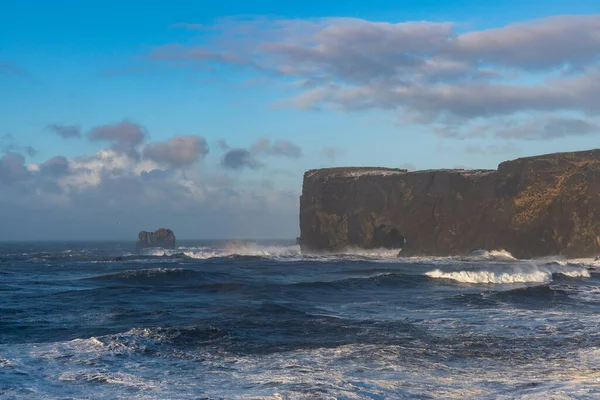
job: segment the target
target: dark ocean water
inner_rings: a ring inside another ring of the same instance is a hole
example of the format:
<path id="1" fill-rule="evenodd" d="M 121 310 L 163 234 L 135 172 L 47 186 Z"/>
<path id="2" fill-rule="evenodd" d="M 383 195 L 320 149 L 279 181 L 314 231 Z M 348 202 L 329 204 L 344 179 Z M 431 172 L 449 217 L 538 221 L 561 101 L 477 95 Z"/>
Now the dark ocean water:
<path id="1" fill-rule="evenodd" d="M 527 398 L 600 398 L 600 268 L 600 263 L 589 260 L 548 259 L 528 261 L 513 260 L 509 254 L 481 252 L 468 258 L 432 258 L 396 259 L 393 252 L 359 252 L 326 256 L 301 256 L 296 246 L 283 243 L 241 244 L 189 242 L 173 252 L 149 251 L 143 256 L 130 254 L 134 243 L 0 243 L 0 398 L 167 398 L 248 399 Z"/>

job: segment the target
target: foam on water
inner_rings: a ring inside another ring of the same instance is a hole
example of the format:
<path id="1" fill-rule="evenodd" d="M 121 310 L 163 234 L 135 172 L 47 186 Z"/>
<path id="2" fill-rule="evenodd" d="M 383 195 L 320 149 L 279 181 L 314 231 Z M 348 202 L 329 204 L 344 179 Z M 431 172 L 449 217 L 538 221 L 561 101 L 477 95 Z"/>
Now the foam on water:
<path id="1" fill-rule="evenodd" d="M 373 345 L 351 344 L 333 348 L 299 349 L 292 352 L 261 355 L 219 354 L 201 349 L 186 353 L 163 354 L 160 359 L 161 372 L 149 377 L 151 365 L 138 350 L 127 356 L 128 363 L 119 371 L 110 371 L 107 367 L 126 355 L 112 351 L 110 346 L 99 346 L 93 341 L 74 343 L 48 344 L 22 349 L 21 357 L 26 358 L 31 374 L 28 387 L 34 397 L 45 397 L 44 392 L 54 389 L 55 382 L 69 386 L 72 395 L 112 398 L 126 398 L 132 396 L 140 398 L 237 398 L 241 399 L 306 398 L 335 399 L 398 398 L 419 398 L 426 394 L 428 398 L 474 398 L 493 399 L 526 398 L 535 399 L 558 398 L 596 398 L 600 393 L 600 354 L 596 349 L 571 351 L 556 367 L 552 360 L 533 362 L 483 357 L 473 357 L 467 365 L 449 365 L 428 355 L 428 350 L 418 343 L 401 345 Z M 185 368 L 185 362 L 190 362 L 194 369 Z M 142 332 L 131 332 L 131 336 L 136 336 Z"/>
<path id="2" fill-rule="evenodd" d="M 488 260 L 496 260 L 515 261 L 517 260 L 511 253 L 505 250 L 501 249 L 502 250 L 494 250 L 490 251 L 484 250 L 476 250 L 470 255 L 475 258 L 483 259 Z"/>
<path id="3" fill-rule="evenodd" d="M 349 248 L 344 249 L 337 252 L 313 253 L 302 253 L 299 245 L 261 245 L 254 243 L 245 243 L 233 242 L 219 248 L 211 247 L 180 247 L 174 250 L 150 249 L 143 251 L 144 255 L 156 257 L 184 255 L 184 256 L 192 259 L 205 260 L 217 258 L 244 257 L 255 257 L 270 258 L 282 261 L 315 260 L 328 261 L 335 261 L 344 258 L 348 258 L 398 261 L 398 256 L 400 249 L 371 249 Z"/>
<path id="4" fill-rule="evenodd" d="M 597 334 L 600 330 L 600 262 L 592 259 L 568 260 L 558 257 L 519 261 L 504 251 L 479 251 L 465 257 L 424 257 L 398 258 L 396 250 L 345 250 L 337 254 L 301 254 L 297 245 L 192 243 L 171 251 L 150 250 L 144 255 L 125 255 L 125 247 L 88 253 L 81 259 L 68 260 L 62 249 L 42 255 L 38 251 L 2 265 L 0 273 L 0 398 L 155 398 L 318 399 L 447 398 L 507 399 L 518 398 L 600 398 L 600 357 Z M 26 262 L 30 256 L 50 260 L 43 263 Z"/>
<path id="5" fill-rule="evenodd" d="M 552 274 L 547 272 L 537 271 L 529 273 L 498 273 L 491 271 L 471 271 L 443 272 L 438 269 L 424 273 L 425 275 L 431 278 L 435 278 L 448 279 L 464 283 L 502 284 L 523 283 L 546 283 L 552 281 Z"/>
<path id="6" fill-rule="evenodd" d="M 431 278 L 452 280 L 463 283 L 482 284 L 504 284 L 527 283 L 535 283 L 542 284 L 552 282 L 554 274 L 558 274 L 572 278 L 589 278 L 591 275 L 587 269 L 562 266 L 561 265 L 541 267 L 525 264 L 518 268 L 514 267 L 507 271 L 503 270 L 476 270 L 470 271 L 466 270 L 445 272 L 439 269 L 426 272 L 425 275 Z"/>

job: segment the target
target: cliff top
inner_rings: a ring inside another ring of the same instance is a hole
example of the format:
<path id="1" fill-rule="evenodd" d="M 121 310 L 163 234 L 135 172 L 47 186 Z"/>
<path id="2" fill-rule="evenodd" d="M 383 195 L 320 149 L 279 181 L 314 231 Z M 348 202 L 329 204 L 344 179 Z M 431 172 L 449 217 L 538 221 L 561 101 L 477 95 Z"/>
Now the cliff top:
<path id="1" fill-rule="evenodd" d="M 304 178 L 326 178 L 333 177 L 356 178 L 367 176 L 385 176 L 439 172 L 457 173 L 469 177 L 478 177 L 487 175 L 494 172 L 533 163 L 548 163 L 552 164 L 569 163 L 600 163 L 600 149 L 595 149 L 583 151 L 554 153 L 520 158 L 500 163 L 497 170 L 473 169 L 435 169 L 411 171 L 404 169 L 377 167 L 340 167 L 317 169 L 310 170 L 305 173 Z"/>
<path id="2" fill-rule="evenodd" d="M 409 171 L 406 169 L 398 169 L 378 167 L 337 167 L 335 168 L 329 168 L 309 170 L 305 173 L 304 178 L 315 178 L 317 179 L 335 177 L 344 178 L 357 178 L 367 176 L 375 177 L 378 176 L 382 177 L 389 176 L 411 174 L 422 174 L 436 172 L 440 172 L 455 173 L 470 177 L 476 177 L 486 175 L 495 172 L 495 170 L 469 169 L 436 169 Z"/>

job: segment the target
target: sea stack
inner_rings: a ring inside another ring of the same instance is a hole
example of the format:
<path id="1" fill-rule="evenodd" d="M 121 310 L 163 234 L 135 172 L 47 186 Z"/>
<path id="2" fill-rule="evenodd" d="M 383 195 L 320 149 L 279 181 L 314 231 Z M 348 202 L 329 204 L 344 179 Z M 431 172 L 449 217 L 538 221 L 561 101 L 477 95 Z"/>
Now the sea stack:
<path id="1" fill-rule="evenodd" d="M 375 168 L 333 168 L 307 171 L 304 176 L 303 188 L 300 200 L 300 242 L 303 252 L 334 252 L 350 247 L 366 248 L 402 248 L 400 256 L 442 256 L 467 255 L 477 249 L 495 250 L 503 248 L 519 258 L 559 255 L 570 257 L 590 257 L 600 254 L 600 149 L 580 152 L 558 153 L 518 159 L 501 163 L 496 170 L 433 170 L 410 172 L 399 169 Z"/>
<path id="2" fill-rule="evenodd" d="M 153 248 L 174 249 L 176 239 L 174 234 L 172 230 L 168 229 L 161 228 L 154 232 L 148 232 L 144 231 L 140 232 L 138 236 L 138 240 L 136 244 L 136 251 L 138 252 L 141 250 L 148 248 Z"/>

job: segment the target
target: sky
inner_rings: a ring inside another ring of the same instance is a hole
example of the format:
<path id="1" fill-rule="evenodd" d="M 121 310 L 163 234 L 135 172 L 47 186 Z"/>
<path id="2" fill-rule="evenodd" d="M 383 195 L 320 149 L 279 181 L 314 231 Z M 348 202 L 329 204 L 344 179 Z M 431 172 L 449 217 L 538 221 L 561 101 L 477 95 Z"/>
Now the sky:
<path id="1" fill-rule="evenodd" d="M 135 239 L 138 231 L 170 227 L 180 239 L 234 239 L 295 238 L 298 234 L 298 206 L 303 174 L 308 169 L 342 166 L 381 166 L 414 170 L 442 168 L 496 168 L 501 161 L 539 154 L 597 148 L 600 129 L 600 13 L 600 0 L 573 1 L 371 0 L 281 2 L 264 0 L 211 2 L 179 0 L 149 2 L 7 0 L 0 15 L 0 240 L 56 240 Z"/>

